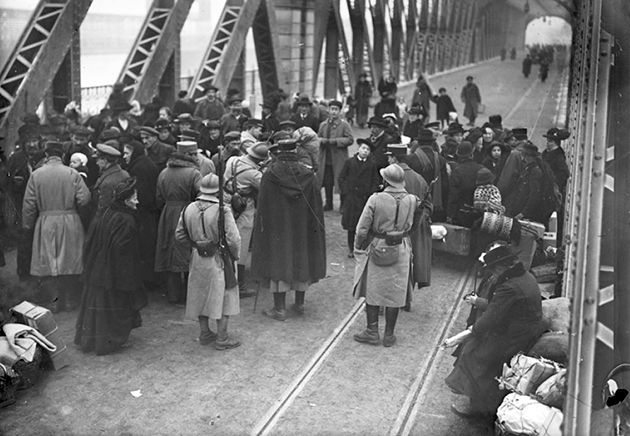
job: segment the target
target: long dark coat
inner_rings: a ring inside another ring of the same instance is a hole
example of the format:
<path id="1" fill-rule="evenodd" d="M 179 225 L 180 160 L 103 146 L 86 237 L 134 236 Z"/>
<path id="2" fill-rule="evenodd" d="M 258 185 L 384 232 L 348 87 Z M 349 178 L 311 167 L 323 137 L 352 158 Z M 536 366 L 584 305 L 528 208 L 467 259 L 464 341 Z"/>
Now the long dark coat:
<path id="1" fill-rule="evenodd" d="M 475 120 L 478 114 L 478 107 L 481 102 L 481 97 L 479 89 L 476 84 L 472 83 L 467 83 L 462 90 L 461 95 L 462 102 L 465 104 L 464 112 L 464 116 L 468 118 L 471 122 Z"/>
<path id="2" fill-rule="evenodd" d="M 506 208 L 506 216 L 513 217 L 520 213 L 524 214 L 522 218 L 543 223 L 546 217 L 541 216 L 542 184 L 541 186 L 543 176 L 540 168 L 535 161 L 531 161 L 521 173 L 509 195 L 502 200 Z"/>
<path id="3" fill-rule="evenodd" d="M 91 227 L 86 238 L 84 263 L 85 269 L 83 276 L 85 287 L 77 320 L 75 342 L 85 352 L 95 350 L 97 354 L 107 354 L 119 348 L 125 343 L 132 329 L 141 326 L 140 310 L 148 303 L 143 289 L 139 253 L 139 235 L 137 226 L 131 210 L 115 203 L 98 216 Z"/>
<path id="4" fill-rule="evenodd" d="M 565 193 L 566 186 L 570 172 L 566 160 L 565 151 L 559 147 L 551 151 L 545 150 L 542 153 L 542 158 L 549 166 L 553 174 L 555 180 L 561 192 Z"/>
<path id="5" fill-rule="evenodd" d="M 384 133 L 376 139 L 370 138 L 373 145 L 373 149 L 370 155 L 370 159 L 376 163 L 378 171 L 379 170 L 388 166 L 388 159 L 385 153 L 387 150 L 387 144 L 394 144 L 396 141 L 390 136 L 386 133 Z"/>
<path id="6" fill-rule="evenodd" d="M 329 119 L 321 124 L 318 133 L 319 138 L 330 141 L 325 145 L 320 144 L 318 159 L 318 169 L 316 174 L 319 187 L 323 185 L 324 178 L 327 160 L 329 157 L 332 164 L 335 188 L 339 191 L 338 177 L 345 162 L 348 158 L 348 147 L 352 145 L 354 141 L 352 129 L 346 121 L 339 119 L 333 120 Z"/>
<path id="7" fill-rule="evenodd" d="M 357 123 L 361 127 L 365 125 L 367 119 L 370 101 L 372 94 L 372 87 L 370 83 L 366 80 L 366 81 L 357 83 L 355 89 L 355 99 L 357 118 Z"/>
<path id="8" fill-rule="evenodd" d="M 440 121 L 445 120 L 449 120 L 449 112 L 457 112 L 457 111 L 449 95 L 438 95 L 431 98 L 436 104 L 436 109 L 437 119 Z"/>
<path id="9" fill-rule="evenodd" d="M 295 130 L 305 126 L 311 128 L 314 132 L 318 132 L 321 123 L 318 117 L 310 113 L 303 119 L 299 113 L 295 113 L 290 119 L 292 121 L 296 123 Z"/>
<path id="10" fill-rule="evenodd" d="M 481 316 L 477 318 L 473 325 L 473 337 L 461 347 L 461 352 L 454 365 L 455 367 L 446 380 L 447 385 L 455 391 L 471 397 L 471 403 L 479 410 L 494 413 L 507 392 L 499 390 L 495 377 L 501 376 L 503 364 L 508 362 L 518 351 L 527 352 L 542 333 L 542 317 L 541 294 L 535 278 L 519 263 L 498 278 L 487 307 Z"/>
<path id="11" fill-rule="evenodd" d="M 155 251 L 157 239 L 157 227 L 159 216 L 159 212 L 156 201 L 156 189 L 159 172 L 158 167 L 149 157 L 144 154 L 144 146 L 136 141 L 132 141 L 133 151 L 127 170 L 131 176 L 136 178 L 137 182 L 136 186 L 139 204 L 137 209 L 134 214 L 137 221 L 140 235 L 139 240 L 139 247 L 140 263 L 142 270 L 142 276 L 145 281 L 154 281 L 155 273 L 154 274 Z"/>
<path id="12" fill-rule="evenodd" d="M 460 212 L 464 205 L 473 205 L 473 198 L 476 187 L 476 179 L 478 170 L 484 167 L 480 164 L 470 159 L 462 162 L 454 169 L 450 177 L 449 194 L 447 212 L 447 216 L 452 218 L 456 223 L 465 221 Z"/>
<path id="13" fill-rule="evenodd" d="M 345 230 L 354 231 L 358 222 L 364 207 L 369 197 L 378 190 L 380 179 L 376 164 L 367 158 L 365 162 L 361 162 L 356 155 L 346 160 L 339 175 L 339 183 L 341 195 L 344 197 L 342 212 L 342 226 Z"/>
<path id="14" fill-rule="evenodd" d="M 265 281 L 306 282 L 315 283 L 326 276 L 326 249 L 323 210 L 321 195 L 314 174 L 307 168 L 299 163 L 297 153 L 281 153 L 276 161 L 272 163 L 262 177 L 252 240 L 252 260 L 251 271 L 253 276 Z"/>
<path id="15" fill-rule="evenodd" d="M 91 214 L 90 217 L 93 218 L 96 214 L 112 204 L 113 200 L 113 192 L 116 186 L 121 182 L 129 178 L 128 172 L 122 169 L 119 164 L 115 163 L 101 173 L 98 179 L 92 188 L 92 194 L 90 206 L 91 210 Z"/>
<path id="16" fill-rule="evenodd" d="M 158 227 L 158 232 L 156 248 L 155 267 L 156 272 L 189 272 L 190 247 L 175 240 L 175 232 L 181 212 L 186 205 L 195 200 L 199 192 L 201 176 L 194 158 L 175 152 L 170 157 L 166 167 L 158 177 L 156 196 L 157 206 L 162 209 Z"/>

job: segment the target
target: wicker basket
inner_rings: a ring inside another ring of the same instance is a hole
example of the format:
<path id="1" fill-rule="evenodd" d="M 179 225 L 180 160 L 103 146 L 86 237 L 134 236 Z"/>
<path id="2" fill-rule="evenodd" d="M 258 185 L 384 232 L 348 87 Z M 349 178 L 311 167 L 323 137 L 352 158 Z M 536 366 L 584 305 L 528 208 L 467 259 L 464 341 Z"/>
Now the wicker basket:
<path id="1" fill-rule="evenodd" d="M 10 368 L 0 364 L 0 408 L 13 404 L 16 400 L 16 394 L 19 382 L 19 376 Z"/>
<path id="2" fill-rule="evenodd" d="M 41 367 L 43 359 L 43 353 L 41 347 L 37 346 L 32 363 L 20 360 L 13 365 L 13 370 L 18 374 L 19 378 L 18 390 L 26 389 L 36 384 L 41 377 L 43 372 Z"/>

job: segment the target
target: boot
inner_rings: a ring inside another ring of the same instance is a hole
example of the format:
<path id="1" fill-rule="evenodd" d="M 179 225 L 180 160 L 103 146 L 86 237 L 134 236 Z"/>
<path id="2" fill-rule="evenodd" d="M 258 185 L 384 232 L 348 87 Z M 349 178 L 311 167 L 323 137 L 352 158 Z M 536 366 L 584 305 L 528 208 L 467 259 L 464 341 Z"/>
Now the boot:
<path id="1" fill-rule="evenodd" d="M 385 334 L 383 340 L 383 345 L 386 347 L 392 347 L 396 342 L 396 338 L 394 334 L 394 331 L 396 324 L 399 311 L 399 308 L 387 307 L 385 315 L 386 319 L 386 323 Z"/>
<path id="2" fill-rule="evenodd" d="M 297 314 L 302 315 L 305 313 L 304 305 L 305 295 L 305 291 L 295 291 L 295 304 L 293 305 L 293 309 Z"/>
<path id="3" fill-rule="evenodd" d="M 200 334 L 199 341 L 200 345 L 207 345 L 212 342 L 216 341 L 218 335 L 210 330 L 209 324 L 209 320 L 207 316 L 199 316 L 198 318 L 200 329 Z"/>
<path id="4" fill-rule="evenodd" d="M 221 319 L 217 320 L 218 336 L 215 343 L 215 349 L 219 350 L 223 350 L 235 348 L 241 346 L 240 342 L 229 338 L 227 331 L 228 325 L 229 316 L 223 316 Z"/>
<path id="5" fill-rule="evenodd" d="M 286 293 L 282 292 L 277 292 L 273 293 L 274 301 L 274 307 L 270 309 L 264 310 L 262 312 L 264 315 L 279 321 L 286 321 L 286 308 L 285 310 Z"/>
<path id="6" fill-rule="evenodd" d="M 245 298 L 252 297 L 256 295 L 256 291 L 252 289 L 248 289 L 246 286 L 246 274 L 244 265 L 237 265 L 238 282 L 239 290 L 239 298 Z"/>
<path id="7" fill-rule="evenodd" d="M 360 333 L 354 335 L 354 339 L 359 342 L 367 343 L 373 345 L 378 345 L 380 342 L 380 338 L 378 330 L 378 314 L 379 306 L 366 305 L 367 329 Z"/>

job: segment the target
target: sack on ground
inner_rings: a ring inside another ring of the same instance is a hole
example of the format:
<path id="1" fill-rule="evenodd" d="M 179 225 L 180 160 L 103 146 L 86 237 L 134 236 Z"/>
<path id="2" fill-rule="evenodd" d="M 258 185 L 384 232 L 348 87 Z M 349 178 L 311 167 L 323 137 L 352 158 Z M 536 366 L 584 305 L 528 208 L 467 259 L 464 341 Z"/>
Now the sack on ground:
<path id="1" fill-rule="evenodd" d="M 538 356 L 548 359 L 563 365 L 567 365 L 568 361 L 569 335 L 565 332 L 549 332 L 543 334 L 534 345 L 529 352 L 531 355 Z"/>
<path id="2" fill-rule="evenodd" d="M 542 322 L 545 330 L 554 331 L 560 331 L 568 333 L 570 325 L 570 303 L 569 299 L 565 297 L 543 300 L 542 305 Z"/>
<path id="3" fill-rule="evenodd" d="M 560 366 L 555 362 L 542 358 L 537 358 L 518 353 L 510 360 L 510 365 L 504 364 L 502 375 L 498 380 L 500 389 L 506 389 L 521 395 L 528 395 L 536 390 L 540 384 L 541 384 L 551 376 L 560 370 Z"/>
<path id="4" fill-rule="evenodd" d="M 540 402 L 548 406 L 557 408 L 562 410 L 566 392 L 565 386 L 566 382 L 566 369 L 563 368 L 557 373 L 553 375 L 540 385 L 534 394 L 534 398 Z"/>
<path id="5" fill-rule="evenodd" d="M 561 426 L 563 419 L 563 413 L 558 409 L 543 404 L 528 396 L 511 393 L 505 397 L 502 403 L 497 410 L 497 425 L 502 431 L 512 433 L 510 434 L 545 436 L 562 436 Z"/>
<path id="6" fill-rule="evenodd" d="M 399 249 L 397 245 L 392 246 L 386 245 L 377 245 L 372 248 L 371 255 L 372 260 L 375 265 L 382 266 L 389 266 L 395 264 L 398 260 L 398 253 Z"/>

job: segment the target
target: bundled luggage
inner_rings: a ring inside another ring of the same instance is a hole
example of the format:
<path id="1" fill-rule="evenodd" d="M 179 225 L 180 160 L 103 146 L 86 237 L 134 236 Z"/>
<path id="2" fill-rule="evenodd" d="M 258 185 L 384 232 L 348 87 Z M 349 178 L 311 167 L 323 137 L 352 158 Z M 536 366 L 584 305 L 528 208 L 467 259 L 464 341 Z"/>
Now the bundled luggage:
<path id="1" fill-rule="evenodd" d="M 497 410 L 497 419 L 495 426 L 498 435 L 513 436 L 511 435 L 538 436 L 562 436 L 561 426 L 563 419 L 563 414 L 559 409 L 545 405 L 526 395 L 521 395 L 516 393 L 512 393 L 507 395 Z"/>

